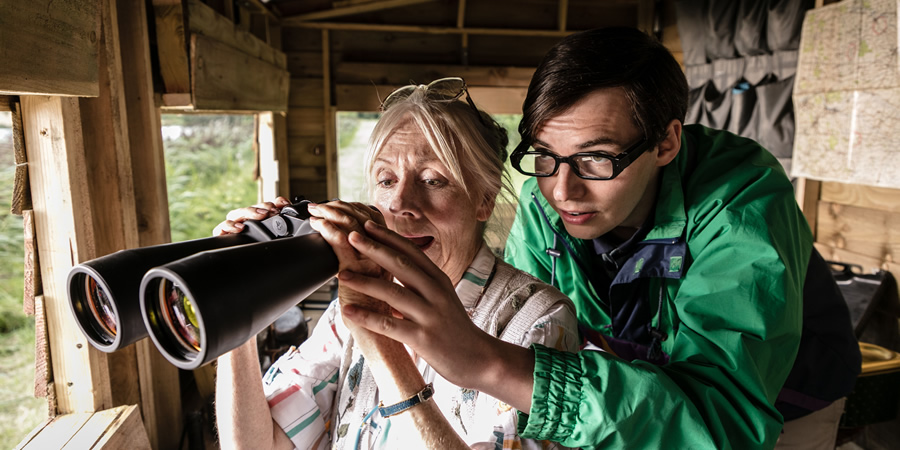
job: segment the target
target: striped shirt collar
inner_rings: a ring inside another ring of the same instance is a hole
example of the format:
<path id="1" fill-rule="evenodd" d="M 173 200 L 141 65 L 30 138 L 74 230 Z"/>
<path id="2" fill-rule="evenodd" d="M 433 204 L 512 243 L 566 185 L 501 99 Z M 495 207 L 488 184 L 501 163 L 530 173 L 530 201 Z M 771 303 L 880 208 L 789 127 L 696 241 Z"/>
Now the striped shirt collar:
<path id="1" fill-rule="evenodd" d="M 456 286 L 455 290 L 462 304 L 470 312 L 476 306 L 493 271 L 496 259 L 495 256 L 487 244 L 483 242 L 481 247 L 460 281 Z"/>

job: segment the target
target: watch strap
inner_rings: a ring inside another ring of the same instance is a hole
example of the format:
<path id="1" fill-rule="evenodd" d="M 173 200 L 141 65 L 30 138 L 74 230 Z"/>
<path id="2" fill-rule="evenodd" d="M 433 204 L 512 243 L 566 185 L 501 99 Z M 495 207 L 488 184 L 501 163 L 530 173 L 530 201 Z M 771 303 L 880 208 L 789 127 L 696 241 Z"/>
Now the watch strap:
<path id="1" fill-rule="evenodd" d="M 413 407 L 430 399 L 434 395 L 433 383 L 428 383 L 423 389 L 414 395 L 407 399 L 392 405 L 384 406 L 383 403 L 379 403 L 379 411 L 382 417 L 388 417 L 399 414 Z"/>

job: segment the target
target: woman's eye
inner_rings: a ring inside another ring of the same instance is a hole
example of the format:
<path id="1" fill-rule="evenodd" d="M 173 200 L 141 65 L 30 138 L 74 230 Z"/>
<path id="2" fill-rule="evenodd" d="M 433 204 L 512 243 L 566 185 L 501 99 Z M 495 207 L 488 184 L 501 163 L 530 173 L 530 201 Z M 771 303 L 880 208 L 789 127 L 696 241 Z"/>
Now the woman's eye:
<path id="1" fill-rule="evenodd" d="M 426 179 L 422 181 L 428 186 L 439 186 L 441 183 L 441 181 L 434 179 Z"/>
<path id="2" fill-rule="evenodd" d="M 382 180 L 378 180 L 377 185 L 384 187 L 389 187 L 396 183 L 396 180 L 390 179 L 386 179 Z"/>

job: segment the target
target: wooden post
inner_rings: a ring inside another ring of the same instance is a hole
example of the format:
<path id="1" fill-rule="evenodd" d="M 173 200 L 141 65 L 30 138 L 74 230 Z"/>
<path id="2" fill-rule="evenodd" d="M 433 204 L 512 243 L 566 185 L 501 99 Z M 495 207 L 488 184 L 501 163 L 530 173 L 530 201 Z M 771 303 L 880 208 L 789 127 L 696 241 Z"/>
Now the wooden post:
<path id="1" fill-rule="evenodd" d="M 331 90 L 330 43 L 329 30 L 323 28 L 322 37 L 323 103 L 324 125 L 326 152 L 326 169 L 327 177 L 326 181 L 328 198 L 331 199 L 338 196 L 337 149 L 335 120 L 335 108 L 332 107 Z"/>
<path id="2" fill-rule="evenodd" d="M 90 346 L 76 324 L 67 304 L 67 275 L 73 265 L 95 257 L 93 228 L 86 171 L 80 111 L 77 98 L 23 96 L 22 101 L 24 131 L 34 209 L 35 231 L 40 244 L 38 250 L 44 287 L 44 302 L 50 346 L 54 386 L 56 390 L 57 408 L 61 413 L 94 411 L 112 406 L 105 354 Z"/>

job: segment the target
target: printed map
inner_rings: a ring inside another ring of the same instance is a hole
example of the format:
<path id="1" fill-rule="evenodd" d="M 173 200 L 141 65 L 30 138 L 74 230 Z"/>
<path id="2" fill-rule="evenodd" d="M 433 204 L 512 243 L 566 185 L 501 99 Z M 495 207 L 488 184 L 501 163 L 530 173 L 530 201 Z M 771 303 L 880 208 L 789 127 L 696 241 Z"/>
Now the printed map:
<path id="1" fill-rule="evenodd" d="M 900 143 L 897 138 L 900 128 L 900 66 L 898 60 L 898 0 L 847 0 L 808 11 L 803 25 L 798 65 L 793 95 L 796 128 L 793 155 L 792 176 L 865 185 L 900 188 Z"/>

